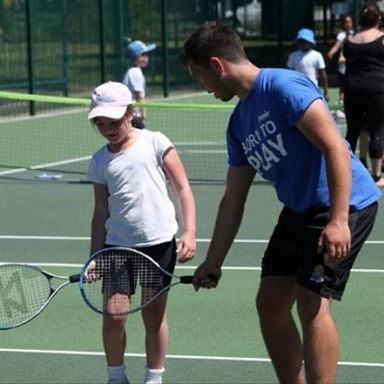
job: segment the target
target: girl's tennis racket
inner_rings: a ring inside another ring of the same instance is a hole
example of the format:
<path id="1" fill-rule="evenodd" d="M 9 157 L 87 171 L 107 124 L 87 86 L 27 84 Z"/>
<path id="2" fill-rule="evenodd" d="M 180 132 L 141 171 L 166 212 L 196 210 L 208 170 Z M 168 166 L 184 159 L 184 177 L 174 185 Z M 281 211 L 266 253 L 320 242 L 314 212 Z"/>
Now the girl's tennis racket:
<path id="1" fill-rule="evenodd" d="M 67 277 L 52 274 L 32 265 L 24 264 L 0 264 L 0 330 L 5 330 L 17 327 L 27 323 L 33 319 L 43 311 L 57 293 L 68 284 L 80 281 L 80 274 Z M 53 288 L 57 281 L 62 283 L 57 288 Z"/>
<path id="2" fill-rule="evenodd" d="M 116 316 L 127 315 L 141 310 L 155 300 L 171 287 L 180 284 L 191 284 L 194 276 L 176 276 L 163 269 L 155 260 L 143 253 L 134 249 L 120 247 L 104 248 L 95 253 L 84 266 L 81 272 L 80 285 L 80 292 L 86 304 L 93 310 L 100 314 Z"/>
<path id="3" fill-rule="evenodd" d="M 42 312 L 57 293 L 69 284 L 79 282 L 81 295 L 87 305 L 93 310 L 102 315 L 120 316 L 130 314 L 141 310 L 155 300 L 171 287 L 180 284 L 191 284 L 193 276 L 176 276 L 163 269 L 157 262 L 143 253 L 129 248 L 114 247 L 103 249 L 92 255 L 82 268 L 81 273 L 67 277 L 54 275 L 37 267 L 26 264 L 6 264 L 0 265 L 0 330 L 18 327 L 30 321 Z M 63 281 L 55 288 L 56 281 Z"/>

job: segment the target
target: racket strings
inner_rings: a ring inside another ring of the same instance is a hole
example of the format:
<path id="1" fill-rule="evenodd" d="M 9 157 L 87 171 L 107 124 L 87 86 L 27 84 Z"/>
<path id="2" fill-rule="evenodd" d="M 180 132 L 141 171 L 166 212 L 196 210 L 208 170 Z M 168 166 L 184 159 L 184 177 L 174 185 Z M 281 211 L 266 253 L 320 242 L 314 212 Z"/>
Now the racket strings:
<path id="1" fill-rule="evenodd" d="M 86 300 L 94 309 L 105 314 L 114 315 L 124 315 L 137 310 L 148 302 L 162 289 L 163 283 L 163 272 L 152 261 L 141 254 L 124 250 L 113 250 L 104 252 L 94 259 L 95 269 L 92 273 L 98 277 L 96 281 L 84 284 L 82 292 Z"/>
<path id="2" fill-rule="evenodd" d="M 51 289 L 48 278 L 38 270 L 27 266 L 19 265 L 5 265 L 0 267 L 0 323 L 2 327 L 13 326 L 22 323 L 38 312 L 44 306 L 50 295 Z"/>

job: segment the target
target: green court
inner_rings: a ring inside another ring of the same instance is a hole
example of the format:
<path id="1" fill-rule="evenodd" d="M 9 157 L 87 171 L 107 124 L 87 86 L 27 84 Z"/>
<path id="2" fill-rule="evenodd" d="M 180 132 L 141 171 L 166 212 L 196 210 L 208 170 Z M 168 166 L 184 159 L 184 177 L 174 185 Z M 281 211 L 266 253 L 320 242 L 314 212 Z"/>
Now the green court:
<path id="1" fill-rule="evenodd" d="M 93 204 L 92 186 L 83 182 L 87 156 L 102 142 L 93 128 L 86 121 L 84 108 L 77 112 L 71 109 L 65 114 L 54 113 L 47 116 L 1 122 L 2 148 L 0 155 L 0 210 L 2 217 L 0 226 L 1 262 L 22 262 L 33 263 L 60 275 L 76 274 L 88 255 L 90 220 Z M 225 264 L 223 277 L 217 290 L 195 292 L 191 286 L 176 286 L 169 295 L 170 342 L 164 383 L 278 383 L 275 376 L 261 337 L 254 302 L 259 280 L 260 262 L 267 241 L 281 207 L 272 188 L 266 183 L 256 182 L 250 193 L 242 226 Z M 101 318 L 83 303 L 77 286 L 73 285 L 60 292 L 43 313 L 27 325 L 0 333 L 0 383 L 106 383 L 106 377 L 101 335 Z M 382 383 L 384 379 L 384 358 L 382 322 L 384 315 L 383 281 L 384 213 L 380 210 L 376 226 L 356 263 L 343 302 L 334 304 L 334 312 L 340 330 L 341 350 L 338 383 Z M 225 123 L 229 111 L 211 113 L 207 111 L 188 112 L 160 109 L 152 116 L 151 127 L 165 132 L 178 145 L 192 179 L 198 209 L 198 254 L 191 264 L 176 268 L 177 275 L 190 274 L 203 258 L 210 238 L 218 203 L 222 193 L 225 168 Z M 128 343 L 126 360 L 132 383 L 143 382 L 144 366 L 144 333 L 139 313 L 128 319 Z M 202 103 L 200 98 L 193 101 Z"/>

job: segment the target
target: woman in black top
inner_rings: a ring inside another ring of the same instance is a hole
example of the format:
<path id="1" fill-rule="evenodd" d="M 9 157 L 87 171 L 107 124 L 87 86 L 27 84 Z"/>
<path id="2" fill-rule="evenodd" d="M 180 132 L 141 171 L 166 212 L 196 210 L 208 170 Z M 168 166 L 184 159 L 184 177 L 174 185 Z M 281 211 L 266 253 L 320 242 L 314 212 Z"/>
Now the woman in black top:
<path id="1" fill-rule="evenodd" d="M 365 5 L 362 10 L 360 18 L 361 29 L 355 34 L 347 38 L 344 42 L 343 52 L 346 59 L 345 110 L 347 122 L 347 133 L 346 138 L 354 152 L 361 131 L 363 126 L 369 133 L 370 138 L 369 147 L 369 156 L 371 160 L 371 168 L 372 176 L 379 187 L 384 187 L 384 179 L 382 175 L 383 142 L 384 136 L 384 32 L 380 29 L 382 13 L 376 4 Z"/>

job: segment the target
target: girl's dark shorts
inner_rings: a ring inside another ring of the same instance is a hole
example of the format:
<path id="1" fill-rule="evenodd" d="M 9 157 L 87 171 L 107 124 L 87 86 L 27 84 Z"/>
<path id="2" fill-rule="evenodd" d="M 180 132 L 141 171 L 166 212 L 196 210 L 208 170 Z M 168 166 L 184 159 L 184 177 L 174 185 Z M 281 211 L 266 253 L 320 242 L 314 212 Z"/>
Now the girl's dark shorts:
<path id="1" fill-rule="evenodd" d="M 132 247 L 145 254 L 157 262 L 163 270 L 167 271 L 170 275 L 162 271 L 152 263 L 143 258 L 122 261 L 115 269 L 118 272 L 114 275 L 104 276 L 104 284 L 103 291 L 105 291 L 107 286 L 110 293 L 121 293 L 131 295 L 135 294 L 137 284 L 140 284 L 143 289 L 147 288 L 157 292 L 168 286 L 171 282 L 176 262 L 176 242 L 174 238 L 171 241 L 147 247 Z M 109 244 L 104 247 L 114 247 Z"/>
<path id="2" fill-rule="evenodd" d="M 351 233 L 351 249 L 348 255 L 339 262 L 336 266 L 330 267 L 324 263 L 324 253 L 317 253 L 317 244 L 321 232 L 328 222 L 329 218 L 329 208 L 318 208 L 312 209 L 305 213 L 299 213 L 284 207 L 281 213 L 266 250 L 262 262 L 262 268 L 261 277 L 274 276 L 296 276 L 297 284 L 306 288 L 326 298 L 341 299 L 355 259 L 372 230 L 378 209 L 377 202 L 361 210 L 349 212 L 349 225 Z"/>

